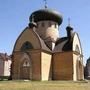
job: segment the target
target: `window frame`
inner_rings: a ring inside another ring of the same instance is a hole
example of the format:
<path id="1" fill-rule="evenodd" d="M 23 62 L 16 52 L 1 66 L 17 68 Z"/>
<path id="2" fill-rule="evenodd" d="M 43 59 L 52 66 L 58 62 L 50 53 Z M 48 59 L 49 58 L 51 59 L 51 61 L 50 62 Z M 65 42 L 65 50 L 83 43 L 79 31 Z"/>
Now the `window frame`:
<path id="1" fill-rule="evenodd" d="M 21 51 L 26 51 L 32 49 L 33 49 L 33 45 L 28 41 L 27 41 L 23 43 L 21 47 Z"/>

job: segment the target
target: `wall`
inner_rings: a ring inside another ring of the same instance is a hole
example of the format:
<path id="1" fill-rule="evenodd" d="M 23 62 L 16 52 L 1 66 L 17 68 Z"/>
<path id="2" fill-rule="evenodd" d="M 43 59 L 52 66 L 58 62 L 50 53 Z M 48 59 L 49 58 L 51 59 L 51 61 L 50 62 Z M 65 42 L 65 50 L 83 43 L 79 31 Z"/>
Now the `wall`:
<path id="1" fill-rule="evenodd" d="M 84 72 L 83 59 L 83 55 L 82 48 L 79 36 L 77 33 L 75 33 L 73 39 L 73 48 L 72 48 L 74 53 L 73 54 L 73 71 L 74 69 L 73 80 L 75 81 L 79 80 L 83 80 L 84 78 Z M 76 46 L 78 46 L 79 50 L 77 52 L 76 50 Z"/>
<path id="2" fill-rule="evenodd" d="M 31 53 L 32 65 L 32 80 L 41 80 L 41 51 L 36 51 Z"/>
<path id="3" fill-rule="evenodd" d="M 40 51 L 36 50 L 31 50 L 33 51 L 28 52 L 29 54 L 28 58 L 29 56 L 31 61 L 31 66 L 32 72 L 30 72 L 30 78 L 28 79 L 35 80 L 40 80 L 41 76 L 40 75 L 41 71 L 40 73 Z M 22 60 L 24 59 L 22 59 L 24 56 L 24 52 L 15 52 L 13 53 L 13 57 L 12 70 L 12 78 L 15 79 L 21 79 L 20 72 L 20 67 L 21 65 L 19 64 L 22 64 Z M 25 56 L 25 58 L 26 58 L 26 57 Z"/>
<path id="4" fill-rule="evenodd" d="M 51 73 L 51 63 L 52 55 L 44 52 L 42 52 L 41 55 L 41 80 L 48 80 L 52 77 L 50 77 Z"/>
<path id="5" fill-rule="evenodd" d="M 84 70 L 83 61 L 81 57 L 80 60 L 78 56 L 80 56 L 74 53 L 73 54 L 73 73 L 74 71 L 73 76 L 73 80 L 75 81 L 80 80 L 84 80 Z"/>
<path id="6" fill-rule="evenodd" d="M 52 65 L 53 63 L 52 71 L 53 69 L 52 75 L 52 79 L 55 80 L 72 80 L 73 78 L 73 56 L 72 52 L 63 52 L 61 53 L 57 53 L 53 54 L 53 62 Z"/>

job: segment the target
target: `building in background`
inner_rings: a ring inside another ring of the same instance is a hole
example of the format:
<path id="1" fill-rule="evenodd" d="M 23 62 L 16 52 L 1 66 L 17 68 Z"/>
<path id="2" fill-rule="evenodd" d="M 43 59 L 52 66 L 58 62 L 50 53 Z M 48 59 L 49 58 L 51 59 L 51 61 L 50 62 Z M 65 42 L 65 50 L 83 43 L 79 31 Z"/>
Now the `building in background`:
<path id="1" fill-rule="evenodd" d="M 63 37 L 60 37 L 59 34 L 59 27 L 61 24 L 63 20 L 62 16 L 59 12 L 46 8 L 45 9 L 41 9 L 36 11 L 31 14 L 30 18 L 30 22 L 28 27 L 26 27 L 17 39 L 15 44 L 14 47 L 12 55 L 12 74 L 11 72 L 12 79 L 20 79 L 39 80 L 73 80 L 75 81 L 84 79 L 83 57 L 82 48 L 79 36 L 76 32 L 74 32 L 72 27 L 69 24 L 66 28 L 66 30 L 67 36 Z"/>
<path id="2" fill-rule="evenodd" d="M 11 60 L 10 56 L 9 56 L 5 53 L 0 53 L 0 78 L 9 77 L 10 75 L 10 70 L 11 64 Z"/>
<path id="3" fill-rule="evenodd" d="M 86 65 L 84 70 L 86 71 L 84 71 L 85 77 L 86 79 L 90 79 L 90 56 L 87 60 Z"/>

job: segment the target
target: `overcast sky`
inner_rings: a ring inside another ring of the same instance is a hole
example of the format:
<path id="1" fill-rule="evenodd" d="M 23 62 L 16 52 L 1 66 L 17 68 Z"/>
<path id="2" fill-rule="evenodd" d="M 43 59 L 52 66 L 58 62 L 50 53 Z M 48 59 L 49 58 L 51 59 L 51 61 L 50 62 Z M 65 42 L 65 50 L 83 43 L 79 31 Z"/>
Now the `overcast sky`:
<path id="1" fill-rule="evenodd" d="M 12 51 L 16 40 L 19 35 L 23 30 L 26 26 L 28 26 L 29 21 L 29 17 L 32 12 L 39 9 L 44 8 L 44 4 L 43 0 L 0 0 L 0 52 L 4 53 L 7 52 L 8 54 L 12 54 Z M 71 20 L 70 22 L 72 27 L 74 28 L 74 31 L 78 32 L 82 45 L 84 57 L 84 63 L 86 60 L 90 55 L 90 42 L 89 38 L 90 34 L 90 0 L 47 0 L 48 5 L 48 9 L 49 8 L 59 11 L 62 14 L 63 18 L 63 22 L 60 27 L 59 32 L 60 30 L 60 37 L 64 36 L 66 35 L 66 31 L 65 29 L 68 24 L 68 18 L 72 19 Z"/>

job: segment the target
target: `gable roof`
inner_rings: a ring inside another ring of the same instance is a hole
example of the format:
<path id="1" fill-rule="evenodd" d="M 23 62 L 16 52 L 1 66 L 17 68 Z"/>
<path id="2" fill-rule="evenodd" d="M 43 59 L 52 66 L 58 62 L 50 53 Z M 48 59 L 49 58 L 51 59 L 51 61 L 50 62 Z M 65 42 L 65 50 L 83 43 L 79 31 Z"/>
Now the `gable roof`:
<path id="1" fill-rule="evenodd" d="M 11 60 L 10 56 L 9 56 L 5 53 L 0 53 L 0 59 L 6 61 L 7 60 Z"/>
<path id="2" fill-rule="evenodd" d="M 16 47 L 17 47 L 17 45 L 19 40 L 22 36 L 23 34 L 26 33 L 27 30 L 30 30 L 30 32 L 27 33 L 30 33 L 31 31 L 32 35 L 34 35 L 34 37 L 35 37 L 38 43 L 39 47 L 36 47 L 37 49 L 42 49 L 42 50 L 45 50 L 51 52 L 51 50 L 45 45 L 44 41 L 40 38 L 40 36 L 37 34 L 37 32 L 34 30 L 29 28 L 29 27 L 27 27 L 23 30 L 23 32 L 20 34 L 19 37 L 17 38 L 16 43 L 15 42 L 14 49 L 13 49 L 13 53 L 14 51 L 17 51 Z M 30 38 L 27 39 L 30 41 Z M 24 42 L 25 40 L 22 43 Z M 20 46 L 19 47 L 20 48 Z M 20 44 L 19 44 L 20 45 Z M 21 44 L 22 45 L 22 44 Z M 19 49 L 18 50 L 19 50 Z"/>
<path id="3" fill-rule="evenodd" d="M 63 37 L 58 39 L 57 41 L 54 49 L 53 52 L 59 52 L 68 51 L 72 51 L 73 42 L 74 32 L 72 36 L 70 39 L 67 37 Z"/>

